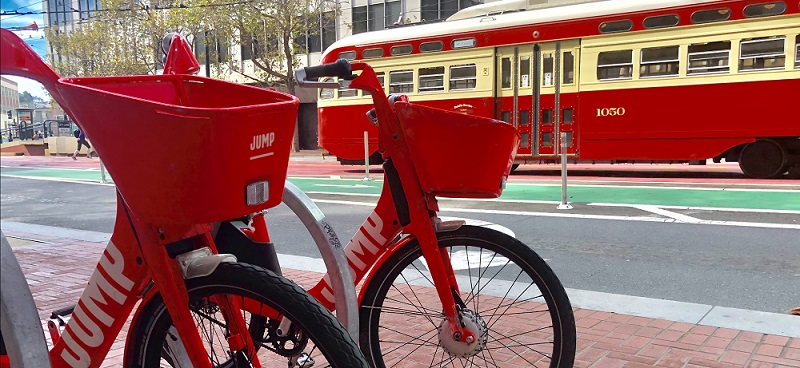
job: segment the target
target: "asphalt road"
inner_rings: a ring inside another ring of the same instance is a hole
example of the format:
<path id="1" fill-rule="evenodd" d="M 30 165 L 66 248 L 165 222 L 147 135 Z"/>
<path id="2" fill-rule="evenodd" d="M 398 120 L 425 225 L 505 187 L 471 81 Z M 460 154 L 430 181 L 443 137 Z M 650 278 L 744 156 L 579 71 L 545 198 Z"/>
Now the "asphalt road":
<path id="1" fill-rule="evenodd" d="M 442 201 L 443 216 L 470 217 L 505 225 L 546 259 L 566 286 L 570 288 L 781 313 L 800 304 L 800 229 L 797 225 L 800 215 L 795 213 L 757 212 L 721 212 L 702 209 L 684 209 L 666 214 L 623 207 L 584 206 L 569 214 L 553 210 L 552 204 L 469 201 Z M 34 180 L 2 176 L 0 182 L 2 203 L 0 214 L 2 220 L 111 233 L 113 227 L 115 212 L 114 187 L 104 185 Z M 367 216 L 376 197 L 367 195 L 345 195 L 311 193 L 343 241 L 350 237 Z M 318 252 L 300 223 L 285 206 L 270 210 L 268 219 L 272 237 L 280 253 L 318 257 Z M 675 221 L 681 214 L 695 216 L 705 221 L 697 223 Z"/>

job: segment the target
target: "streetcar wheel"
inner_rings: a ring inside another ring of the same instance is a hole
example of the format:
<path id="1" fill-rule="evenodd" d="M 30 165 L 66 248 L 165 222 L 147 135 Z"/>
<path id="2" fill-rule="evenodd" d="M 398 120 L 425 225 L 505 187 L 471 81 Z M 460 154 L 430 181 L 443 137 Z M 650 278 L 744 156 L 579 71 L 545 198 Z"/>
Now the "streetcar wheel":
<path id="1" fill-rule="evenodd" d="M 739 165 L 744 174 L 749 177 L 758 178 L 770 178 L 775 177 L 783 173 L 785 167 L 786 153 L 783 147 L 775 141 L 766 139 L 756 141 L 745 146 L 740 153 L 739 161 Z"/>
<path id="2" fill-rule="evenodd" d="M 512 164 L 511 168 L 511 172 L 513 172 L 521 165 L 519 164 Z"/>

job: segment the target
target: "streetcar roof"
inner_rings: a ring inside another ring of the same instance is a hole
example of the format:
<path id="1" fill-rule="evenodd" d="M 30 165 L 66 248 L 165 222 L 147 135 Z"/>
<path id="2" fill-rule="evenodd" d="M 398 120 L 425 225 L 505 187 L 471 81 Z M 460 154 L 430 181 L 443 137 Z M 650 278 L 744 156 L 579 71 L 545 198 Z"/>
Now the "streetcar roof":
<path id="1" fill-rule="evenodd" d="M 325 55 L 329 52 L 343 47 L 372 45 L 431 37 L 458 34 L 509 27 L 576 19 L 621 14 L 717 2 L 721 0 L 600 0 L 595 2 L 585 2 L 576 4 L 548 7 L 489 16 L 492 21 L 486 21 L 487 17 L 483 16 L 405 27 L 366 32 L 350 36 L 337 41 L 326 50 Z"/>

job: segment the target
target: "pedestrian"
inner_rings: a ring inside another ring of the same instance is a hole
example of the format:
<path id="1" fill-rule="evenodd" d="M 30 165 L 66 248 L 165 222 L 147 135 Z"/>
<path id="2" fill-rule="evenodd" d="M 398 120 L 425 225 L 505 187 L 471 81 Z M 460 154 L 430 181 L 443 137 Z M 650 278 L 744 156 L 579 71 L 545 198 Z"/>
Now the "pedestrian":
<path id="1" fill-rule="evenodd" d="M 87 147 L 87 157 L 91 159 L 92 158 L 91 153 L 92 153 L 92 149 L 89 143 L 87 142 L 86 137 L 83 131 L 78 129 L 73 132 L 74 136 L 77 140 L 77 150 L 73 153 L 72 158 L 77 161 L 77 156 L 80 152 L 82 145 Z"/>

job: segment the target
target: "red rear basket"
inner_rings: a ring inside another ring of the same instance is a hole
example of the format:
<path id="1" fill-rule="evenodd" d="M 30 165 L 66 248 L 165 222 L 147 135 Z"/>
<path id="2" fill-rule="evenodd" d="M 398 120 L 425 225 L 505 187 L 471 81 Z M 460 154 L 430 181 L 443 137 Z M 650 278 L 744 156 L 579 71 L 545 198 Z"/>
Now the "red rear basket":
<path id="1" fill-rule="evenodd" d="M 425 192 L 436 196 L 462 198 L 495 198 L 501 195 L 504 181 L 509 174 L 520 138 L 514 127 L 501 121 L 402 102 L 396 102 L 395 109 L 402 128 L 422 187 Z"/>
<path id="2" fill-rule="evenodd" d="M 213 79 L 184 75 L 155 75 L 145 76 L 73 78 L 59 79 L 57 86 L 76 120 L 94 145 L 124 199 L 136 215 L 152 224 L 195 224 L 230 219 L 275 206 L 281 202 L 299 103 L 298 98 L 282 93 Z M 268 181 L 268 199 L 262 203 L 247 205 L 246 188 L 249 184 Z"/>

